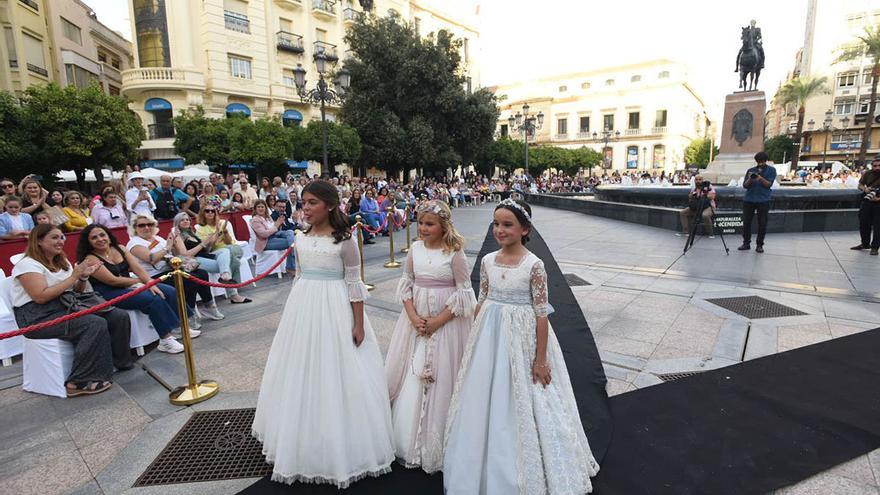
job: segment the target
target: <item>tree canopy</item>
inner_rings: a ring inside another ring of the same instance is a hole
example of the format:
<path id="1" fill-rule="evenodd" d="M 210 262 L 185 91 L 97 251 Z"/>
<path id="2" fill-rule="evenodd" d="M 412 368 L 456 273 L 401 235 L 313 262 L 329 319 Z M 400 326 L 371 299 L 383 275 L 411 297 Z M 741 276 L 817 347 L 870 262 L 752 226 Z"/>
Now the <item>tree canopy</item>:
<path id="1" fill-rule="evenodd" d="M 782 105 L 796 104 L 798 108 L 798 117 L 794 142 L 797 147 L 802 140 L 806 102 L 811 98 L 822 94 L 826 94 L 830 91 L 827 86 L 827 76 L 817 77 L 805 74 L 788 81 L 779 91 Z M 796 169 L 799 158 L 800 150 L 792 154 L 791 159 L 791 165 L 792 171 Z"/>
<path id="2" fill-rule="evenodd" d="M 791 157 L 793 149 L 792 138 L 785 134 L 781 134 L 766 140 L 764 144 L 764 150 L 768 155 L 771 162 L 779 164 L 784 162 L 786 157 Z"/>
<path id="3" fill-rule="evenodd" d="M 717 156 L 718 152 L 718 147 L 714 145 L 711 139 L 707 138 L 699 138 L 692 140 L 685 150 L 684 156 L 685 162 L 688 166 L 697 166 L 700 168 L 704 168 L 708 165 L 710 156 L 710 149 L 712 149 L 712 157 Z"/>
<path id="4" fill-rule="evenodd" d="M 870 140 L 877 101 L 878 80 L 880 80 L 880 25 L 865 26 L 863 34 L 857 37 L 858 42 L 845 46 L 838 54 L 837 62 L 850 62 L 859 60 L 863 57 L 869 58 L 872 62 L 871 70 L 872 76 L 872 83 L 868 115 L 862 137 L 858 159 L 860 163 L 865 163 L 868 146 Z"/>

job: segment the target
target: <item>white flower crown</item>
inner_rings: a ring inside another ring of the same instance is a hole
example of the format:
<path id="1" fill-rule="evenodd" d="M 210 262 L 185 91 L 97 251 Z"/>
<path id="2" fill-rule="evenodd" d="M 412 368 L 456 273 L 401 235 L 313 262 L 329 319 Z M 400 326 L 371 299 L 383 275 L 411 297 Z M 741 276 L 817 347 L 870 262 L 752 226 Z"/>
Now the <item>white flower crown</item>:
<path id="1" fill-rule="evenodd" d="M 417 214 L 430 213 L 435 214 L 440 217 L 451 222 L 451 218 L 447 211 L 442 208 L 435 200 L 431 200 L 419 206 L 416 210 Z"/>
<path id="2" fill-rule="evenodd" d="M 499 204 L 499 206 L 513 207 L 520 211 L 529 221 L 531 221 L 531 217 L 527 210 L 521 205 L 512 199 L 508 198 L 503 200 Z"/>

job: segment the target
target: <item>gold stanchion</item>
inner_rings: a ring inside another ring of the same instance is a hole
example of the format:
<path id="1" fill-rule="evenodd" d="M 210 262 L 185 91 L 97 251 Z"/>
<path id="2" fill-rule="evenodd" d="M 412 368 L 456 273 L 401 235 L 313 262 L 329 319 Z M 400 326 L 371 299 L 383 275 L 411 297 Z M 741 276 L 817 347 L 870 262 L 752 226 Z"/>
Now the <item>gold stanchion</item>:
<path id="1" fill-rule="evenodd" d="M 407 204 L 404 209 L 406 232 L 406 246 L 400 251 L 403 253 L 408 253 L 410 249 L 411 243 L 411 236 L 410 227 L 411 223 L 410 218 L 410 213 L 411 213 L 409 205 Z"/>
<path id="2" fill-rule="evenodd" d="M 366 283 L 365 278 L 365 266 L 363 252 L 364 239 L 363 232 L 363 226 L 362 219 L 361 215 L 355 215 L 356 223 L 355 225 L 358 233 L 357 241 L 358 239 L 358 246 L 360 254 L 360 272 L 362 281 L 369 291 L 372 291 L 376 286 Z"/>
<path id="3" fill-rule="evenodd" d="M 401 266 L 401 263 L 395 261 L 394 252 L 394 238 L 393 217 L 390 215 L 393 215 L 394 211 L 393 207 L 390 206 L 386 208 L 387 222 L 390 243 L 389 247 L 390 251 L 389 257 L 389 261 L 382 265 L 386 268 L 397 268 Z"/>
<path id="4" fill-rule="evenodd" d="M 189 334 L 190 329 L 186 311 L 187 309 L 183 284 L 184 273 L 181 268 L 182 262 L 181 258 L 173 257 L 170 263 L 174 271 L 171 275 L 173 276 L 177 295 L 178 312 L 180 316 L 181 329 L 188 380 L 188 384 L 174 389 L 169 393 L 169 399 L 172 404 L 184 406 L 201 402 L 210 398 L 217 394 L 219 390 L 219 386 L 216 382 L 208 380 L 196 382 L 196 377 L 191 338 Z"/>

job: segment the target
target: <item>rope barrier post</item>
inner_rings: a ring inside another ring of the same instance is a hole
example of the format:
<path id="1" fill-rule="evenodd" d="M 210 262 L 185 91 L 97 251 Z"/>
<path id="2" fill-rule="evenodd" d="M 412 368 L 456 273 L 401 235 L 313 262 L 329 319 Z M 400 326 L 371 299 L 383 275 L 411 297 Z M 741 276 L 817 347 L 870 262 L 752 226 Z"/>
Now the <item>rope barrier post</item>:
<path id="1" fill-rule="evenodd" d="M 358 248 L 360 253 L 360 271 L 362 282 L 367 287 L 368 291 L 372 291 L 376 286 L 366 283 L 365 278 L 365 266 L 363 252 L 364 239 L 363 232 L 363 227 L 362 218 L 360 215 L 356 215 L 356 222 L 355 227 L 357 231 Z"/>
<path id="2" fill-rule="evenodd" d="M 394 223 L 392 215 L 394 214 L 394 209 L 390 206 L 386 208 L 386 224 L 388 224 L 388 229 L 390 242 L 389 247 L 390 251 L 389 256 L 389 261 L 382 265 L 386 268 L 398 268 L 402 265 L 394 259 Z M 390 217 L 391 221 L 387 221 Z"/>
<path id="3" fill-rule="evenodd" d="M 183 281 L 184 273 L 181 267 L 183 261 L 175 256 L 170 263 L 173 269 L 173 275 L 177 296 L 178 313 L 180 316 L 182 340 L 183 340 L 185 359 L 188 380 L 188 384 L 176 388 L 169 393 L 169 400 L 174 405 L 185 406 L 195 404 L 206 400 L 217 394 L 219 390 L 219 386 L 216 382 L 208 380 L 197 382 L 192 347 L 192 343 L 189 333 L 189 326 Z"/>
<path id="4" fill-rule="evenodd" d="M 401 250 L 401 253 L 408 253 L 410 249 L 411 243 L 411 235 L 410 228 L 411 224 L 410 215 L 411 213 L 409 205 L 407 204 L 404 210 L 406 230 L 406 247 Z"/>

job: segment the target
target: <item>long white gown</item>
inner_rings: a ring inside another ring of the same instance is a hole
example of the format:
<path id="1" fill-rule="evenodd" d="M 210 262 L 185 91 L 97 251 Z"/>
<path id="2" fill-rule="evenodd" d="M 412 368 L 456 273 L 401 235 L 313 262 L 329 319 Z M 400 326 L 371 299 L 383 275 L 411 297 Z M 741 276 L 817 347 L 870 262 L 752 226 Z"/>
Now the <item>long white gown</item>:
<path id="1" fill-rule="evenodd" d="M 265 368 L 251 434 L 262 442 L 267 461 L 274 464 L 272 480 L 287 483 L 300 482 L 331 483 L 342 489 L 365 476 L 378 476 L 389 471 L 394 455 L 390 406 L 381 353 L 366 313 L 364 317 L 365 339 L 358 348 L 352 340 L 353 316 L 350 302 L 365 300 L 368 293 L 359 276 L 359 253 L 354 238 L 336 244 L 332 237 L 309 235 L 299 232 L 295 240 L 298 272 L 281 317 Z"/>
<path id="2" fill-rule="evenodd" d="M 529 252 L 517 266 L 498 265 L 495 251 L 482 259 L 479 301 L 481 305 L 465 351 L 450 408 L 444 464 L 444 487 L 447 494 L 473 495 L 477 494 L 500 495 L 582 494 L 592 492 L 591 479 L 599 470 L 582 427 L 562 352 L 551 327 L 549 331 L 546 355 L 553 378 L 547 387 L 533 383 L 531 371 L 536 349 L 536 316 L 548 316 L 552 310 L 548 303 L 546 273 L 540 258 Z"/>

